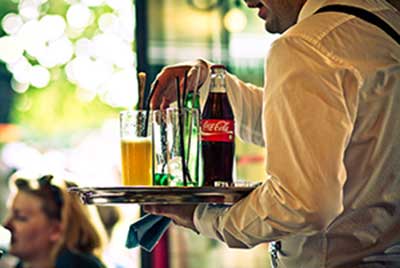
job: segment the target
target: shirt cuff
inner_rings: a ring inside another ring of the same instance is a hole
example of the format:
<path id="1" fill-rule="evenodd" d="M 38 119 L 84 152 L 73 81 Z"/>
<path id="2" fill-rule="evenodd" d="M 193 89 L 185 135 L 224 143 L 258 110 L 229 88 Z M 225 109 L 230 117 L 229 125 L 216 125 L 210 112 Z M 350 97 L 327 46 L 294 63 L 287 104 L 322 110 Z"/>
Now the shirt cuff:
<path id="1" fill-rule="evenodd" d="M 218 234 L 218 226 L 219 218 L 228 210 L 230 206 L 224 205 L 199 204 L 196 208 L 194 212 L 193 221 L 196 228 L 199 233 L 207 237 L 214 239 L 220 240 L 222 238 Z"/>

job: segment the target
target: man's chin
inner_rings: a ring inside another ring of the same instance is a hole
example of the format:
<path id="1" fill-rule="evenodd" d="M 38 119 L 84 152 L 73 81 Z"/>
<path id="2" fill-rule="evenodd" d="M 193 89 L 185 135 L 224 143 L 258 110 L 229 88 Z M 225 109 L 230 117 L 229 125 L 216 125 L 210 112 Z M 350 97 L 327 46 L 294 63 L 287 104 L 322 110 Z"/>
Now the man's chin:
<path id="1" fill-rule="evenodd" d="M 266 32 L 270 33 L 271 34 L 275 34 L 279 32 L 275 31 L 277 30 L 270 27 L 266 24 L 265 23 L 265 27 L 264 27 Z"/>
<path id="2" fill-rule="evenodd" d="M 266 24 L 265 25 L 265 29 L 268 33 L 273 34 L 281 34 L 285 31 L 283 30 L 278 29 L 275 27 L 271 27 L 270 25 Z"/>

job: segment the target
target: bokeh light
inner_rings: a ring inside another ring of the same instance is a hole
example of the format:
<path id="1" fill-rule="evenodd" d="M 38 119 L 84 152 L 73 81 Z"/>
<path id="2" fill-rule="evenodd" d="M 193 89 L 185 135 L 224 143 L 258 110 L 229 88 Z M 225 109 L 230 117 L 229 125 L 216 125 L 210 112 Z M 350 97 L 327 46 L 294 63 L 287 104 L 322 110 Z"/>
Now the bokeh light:
<path id="1" fill-rule="evenodd" d="M 137 87 L 136 70 L 132 68 L 133 69 L 125 69 L 114 73 L 110 79 L 103 85 L 103 92 L 106 92 L 100 97 L 104 102 L 114 107 L 121 107 L 132 108 L 138 102 Z"/>
<path id="2" fill-rule="evenodd" d="M 83 29 L 87 27 L 91 22 L 93 20 L 92 15 L 92 13 L 88 7 L 82 4 L 74 4 L 68 9 L 67 14 L 67 21 L 69 25 L 73 28 L 78 29 Z"/>
<path id="3" fill-rule="evenodd" d="M 2 20 L 2 27 L 7 34 L 15 34 L 20 28 L 23 24 L 23 19 L 18 14 L 12 13 L 8 13 Z"/>
<path id="4" fill-rule="evenodd" d="M 4 36 L 0 38 L 0 59 L 4 61 L 6 63 L 12 63 L 16 61 L 21 57 L 22 57 L 23 49 L 22 44 L 13 36 Z"/>
<path id="5" fill-rule="evenodd" d="M 246 16 L 243 11 L 238 8 L 233 8 L 228 11 L 224 17 L 224 27 L 230 32 L 235 33 L 243 31 L 245 28 L 247 23 L 247 19 Z"/>
<path id="6" fill-rule="evenodd" d="M 100 5 L 104 4 L 104 0 L 81 0 L 82 3 L 88 6 L 94 7 L 98 6 L 102 6 Z"/>
<path id="7" fill-rule="evenodd" d="M 40 6 L 42 3 L 42 1 L 30 0 L 21 0 L 19 3 L 18 10 L 19 8 L 19 13 L 23 18 L 27 20 L 36 19 L 38 18 L 40 14 L 39 10 Z"/>
<path id="8" fill-rule="evenodd" d="M 38 65 L 34 66 L 30 69 L 30 84 L 35 87 L 40 88 L 47 86 L 50 80 L 50 74 L 48 70 L 42 66 Z"/>
<path id="9" fill-rule="evenodd" d="M 12 79 L 11 82 L 11 86 L 14 91 L 18 93 L 22 93 L 21 94 L 25 92 L 29 89 L 29 83 L 20 83 L 14 79 Z"/>
<path id="10" fill-rule="evenodd" d="M 131 106 L 136 97 L 137 93 L 134 89 L 136 84 L 135 59 L 136 55 L 133 50 L 134 32 L 135 26 L 133 4 L 130 0 L 63 0 L 68 4 L 64 14 L 45 14 L 43 4 L 47 4 L 48 0 L 19 0 L 18 13 L 10 13 L 5 16 L 1 23 L 7 35 L 0 38 L 0 60 L 4 61 L 13 75 L 12 88 L 19 93 L 25 93 L 31 87 L 42 88 L 48 86 L 51 81 L 56 81 L 60 77 L 51 77 L 52 68 L 60 67 L 65 71 L 67 80 L 76 86 L 76 94 L 79 100 L 85 103 L 92 101 L 98 96 L 108 105 L 123 108 L 127 105 Z M 107 6 L 106 12 L 95 13 L 95 8 Z M 90 29 L 89 34 L 86 29 Z M 97 24 L 93 24 L 96 20 Z"/>
<path id="11" fill-rule="evenodd" d="M 28 60 L 24 57 L 20 57 L 18 60 L 8 65 L 8 69 L 13 73 L 13 78 L 18 82 L 24 84 L 28 83 L 29 85 L 29 73 L 30 69 L 32 66 Z"/>
<path id="12" fill-rule="evenodd" d="M 66 25 L 64 18 L 58 15 L 46 15 L 40 19 L 39 23 L 40 23 L 39 27 L 43 33 L 43 38 L 44 40 L 49 41 L 55 40 L 59 38 L 65 33 Z"/>

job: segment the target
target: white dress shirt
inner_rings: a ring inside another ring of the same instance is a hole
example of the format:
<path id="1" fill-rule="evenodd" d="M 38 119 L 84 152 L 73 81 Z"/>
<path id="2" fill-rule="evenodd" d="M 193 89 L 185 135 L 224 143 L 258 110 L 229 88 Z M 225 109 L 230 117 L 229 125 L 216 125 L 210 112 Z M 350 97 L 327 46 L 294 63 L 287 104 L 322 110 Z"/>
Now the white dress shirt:
<path id="1" fill-rule="evenodd" d="M 308 0 L 302 9 L 297 24 L 284 33 L 273 45 L 266 60 L 266 73 L 264 90 L 243 82 L 231 74 L 227 74 L 228 94 L 235 114 L 237 133 L 243 140 L 265 146 L 266 162 L 265 181 L 248 196 L 232 206 L 200 205 L 195 210 L 194 223 L 200 233 L 225 242 L 230 247 L 252 247 L 260 243 L 278 240 L 282 241 L 282 249 L 279 255 L 279 267 L 400 267 L 400 46 L 387 34 L 375 26 L 353 16 L 334 12 L 314 14 L 322 6 L 339 3 L 360 7 L 376 14 L 400 33 L 400 12 L 383 0 Z"/>

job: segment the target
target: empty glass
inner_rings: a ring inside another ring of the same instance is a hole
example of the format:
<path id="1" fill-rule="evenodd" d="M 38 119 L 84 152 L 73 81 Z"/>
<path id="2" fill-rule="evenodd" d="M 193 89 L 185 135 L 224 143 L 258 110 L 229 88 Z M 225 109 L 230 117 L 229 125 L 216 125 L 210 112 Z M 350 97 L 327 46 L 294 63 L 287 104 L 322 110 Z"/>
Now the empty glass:
<path id="1" fill-rule="evenodd" d="M 155 185 L 181 186 L 200 186 L 201 184 L 199 173 L 200 167 L 199 151 L 200 147 L 199 132 L 199 121 L 200 113 L 198 109 L 191 109 L 185 108 L 180 111 L 176 108 L 170 108 L 153 112 L 153 139 L 154 149 L 153 153 L 154 165 L 154 181 Z"/>

